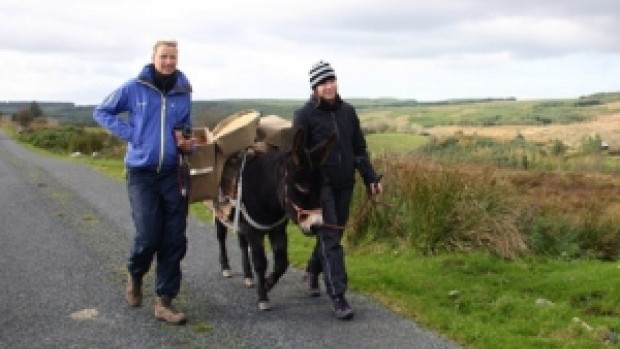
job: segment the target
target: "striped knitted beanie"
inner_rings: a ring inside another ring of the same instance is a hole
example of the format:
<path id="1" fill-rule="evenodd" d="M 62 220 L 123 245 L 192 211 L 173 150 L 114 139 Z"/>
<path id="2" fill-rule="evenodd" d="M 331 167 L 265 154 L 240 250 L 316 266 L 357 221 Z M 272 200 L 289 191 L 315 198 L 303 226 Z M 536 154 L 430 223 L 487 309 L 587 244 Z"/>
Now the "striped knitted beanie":
<path id="1" fill-rule="evenodd" d="M 335 71 L 333 69 L 330 64 L 324 61 L 319 61 L 313 65 L 309 72 L 309 81 L 312 88 L 313 89 L 318 85 L 327 80 L 331 78 L 335 79 L 336 77 Z"/>

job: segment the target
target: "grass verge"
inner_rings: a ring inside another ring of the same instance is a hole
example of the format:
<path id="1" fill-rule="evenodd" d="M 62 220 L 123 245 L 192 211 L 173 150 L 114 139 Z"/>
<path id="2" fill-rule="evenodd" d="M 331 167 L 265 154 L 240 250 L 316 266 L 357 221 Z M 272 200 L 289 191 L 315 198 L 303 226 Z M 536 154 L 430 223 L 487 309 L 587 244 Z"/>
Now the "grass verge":
<path id="1" fill-rule="evenodd" d="M 411 250 L 400 250 L 380 244 L 348 250 L 346 260 L 350 287 L 355 291 L 372 296 L 388 307 L 449 338 L 469 347 L 481 349 L 514 348 L 601 348 L 620 347 L 616 339 L 620 323 L 620 263 L 583 260 L 569 262 L 545 258 L 525 258 L 514 261 L 507 261 L 488 254 L 478 253 L 423 256 Z M 289 227 L 290 259 L 296 267 L 303 267 L 314 245 L 314 239 L 303 236 L 295 227 Z"/>

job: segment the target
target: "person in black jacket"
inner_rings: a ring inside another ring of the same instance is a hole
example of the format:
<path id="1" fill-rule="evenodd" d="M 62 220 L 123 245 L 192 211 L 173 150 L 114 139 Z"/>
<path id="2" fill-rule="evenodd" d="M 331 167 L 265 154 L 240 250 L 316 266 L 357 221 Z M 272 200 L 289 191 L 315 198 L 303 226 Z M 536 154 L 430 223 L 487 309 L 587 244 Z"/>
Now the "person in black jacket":
<path id="1" fill-rule="evenodd" d="M 333 301 L 334 315 L 339 319 L 351 319 L 354 313 L 345 296 L 347 285 L 347 277 L 344 260 L 344 251 L 341 243 L 344 227 L 348 219 L 355 178 L 355 169 L 359 172 L 368 190 L 369 195 L 376 195 L 382 193 L 382 186 L 368 156 L 366 142 L 360 126 L 360 122 L 354 107 L 342 100 L 338 93 L 336 74 L 330 64 L 321 60 L 309 70 L 309 78 L 312 91 L 311 98 L 299 109 L 295 111 L 293 124 L 294 134 L 297 129 L 301 128 L 305 131 L 306 147 L 311 148 L 335 133 L 336 139 L 322 168 L 324 183 L 321 193 L 324 226 L 316 229 L 316 244 L 312 254 L 307 263 L 305 278 L 308 284 L 308 293 L 312 296 L 320 296 L 319 273 L 323 272 L 326 291 Z"/>

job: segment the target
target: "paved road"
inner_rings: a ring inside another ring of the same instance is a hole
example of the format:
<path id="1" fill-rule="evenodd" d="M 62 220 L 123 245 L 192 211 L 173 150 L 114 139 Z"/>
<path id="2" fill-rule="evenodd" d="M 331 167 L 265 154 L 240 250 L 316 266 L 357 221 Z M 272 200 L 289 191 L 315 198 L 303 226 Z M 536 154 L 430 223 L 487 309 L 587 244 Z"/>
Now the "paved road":
<path id="1" fill-rule="evenodd" d="M 180 327 L 168 326 L 155 320 L 151 314 L 152 294 L 152 272 L 147 276 L 145 306 L 137 309 L 127 307 L 122 296 L 125 260 L 132 231 L 132 226 L 124 183 L 106 177 L 85 166 L 34 154 L 11 141 L 0 130 L 0 349 L 74 348 L 85 349 L 120 348 L 296 348 L 458 348 L 452 344 L 385 309 L 370 299 L 357 295 L 349 296 L 357 314 L 352 322 L 334 320 L 326 297 L 306 298 L 299 270 L 290 269 L 271 293 L 272 312 L 257 311 L 255 291 L 243 288 L 240 272 L 233 279 L 222 279 L 219 273 L 217 248 L 212 225 L 190 219 L 188 228 L 189 250 L 183 265 L 184 279 L 178 303 L 190 318 L 188 325 Z M 233 269 L 240 270 L 236 241 L 229 239 Z"/>

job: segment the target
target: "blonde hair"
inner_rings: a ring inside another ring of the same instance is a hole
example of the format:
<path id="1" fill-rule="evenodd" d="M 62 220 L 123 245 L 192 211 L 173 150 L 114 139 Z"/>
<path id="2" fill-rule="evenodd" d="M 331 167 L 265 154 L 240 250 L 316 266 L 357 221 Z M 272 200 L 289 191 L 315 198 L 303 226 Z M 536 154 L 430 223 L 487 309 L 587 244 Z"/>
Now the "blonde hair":
<path id="1" fill-rule="evenodd" d="M 178 44 L 176 40 L 160 40 L 156 42 L 153 48 L 153 54 L 154 56 L 157 51 L 158 47 L 163 46 L 168 46 L 176 48 Z"/>

